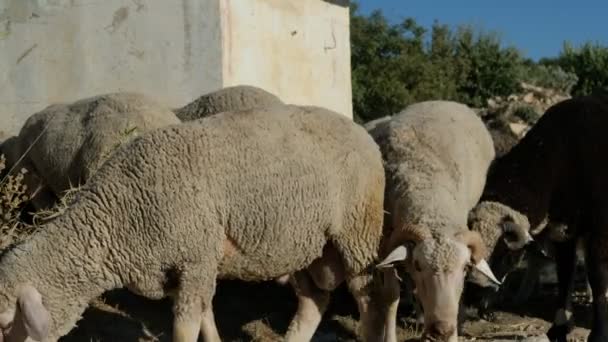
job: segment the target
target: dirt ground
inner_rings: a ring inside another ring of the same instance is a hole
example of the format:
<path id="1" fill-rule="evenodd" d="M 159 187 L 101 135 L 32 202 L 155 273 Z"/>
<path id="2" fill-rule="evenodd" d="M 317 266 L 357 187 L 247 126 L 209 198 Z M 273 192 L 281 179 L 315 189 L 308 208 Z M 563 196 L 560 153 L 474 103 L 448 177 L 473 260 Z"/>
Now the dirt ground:
<path id="1" fill-rule="evenodd" d="M 219 283 L 214 305 L 217 325 L 224 341 L 280 341 L 280 336 L 285 332 L 296 307 L 296 301 L 291 288 L 273 283 L 245 283 L 237 281 L 223 281 Z M 171 325 L 172 317 L 170 300 L 152 301 L 133 295 L 123 290 L 109 292 L 101 299 L 94 302 L 86 312 L 76 328 L 67 336 L 61 339 L 62 342 L 89 341 L 135 341 L 140 342 L 171 341 Z M 544 336 L 554 315 L 555 289 L 549 289 L 524 305 L 513 309 L 503 308 L 496 313 L 496 319 L 492 322 L 481 320 L 475 315 L 473 309 L 466 309 L 468 317 L 460 340 L 465 341 L 548 341 Z M 356 305 L 344 287 L 334 292 L 330 307 L 313 341 L 318 342 L 341 341 L 355 341 Z M 588 332 L 589 306 L 578 299 L 575 314 L 577 328 L 571 334 L 571 341 L 584 341 Z M 413 317 L 408 317 L 405 309 L 400 308 L 399 325 L 399 341 L 415 341 L 422 327 L 416 325 Z"/>

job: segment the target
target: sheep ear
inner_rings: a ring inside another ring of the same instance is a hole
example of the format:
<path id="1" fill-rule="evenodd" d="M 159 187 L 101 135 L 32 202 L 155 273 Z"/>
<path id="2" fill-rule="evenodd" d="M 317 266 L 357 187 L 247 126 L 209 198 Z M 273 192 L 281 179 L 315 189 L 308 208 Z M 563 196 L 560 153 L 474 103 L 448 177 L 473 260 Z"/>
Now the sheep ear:
<path id="1" fill-rule="evenodd" d="M 0 327 L 5 327 L 9 325 L 13 322 L 15 315 L 15 309 L 13 308 L 0 313 Z"/>
<path id="2" fill-rule="evenodd" d="M 501 282 L 496 278 L 486 260 L 482 259 L 476 264 L 472 265 L 471 271 L 469 275 L 469 281 L 477 284 L 483 287 L 497 287 L 501 285 Z"/>
<path id="3" fill-rule="evenodd" d="M 396 248 L 382 261 L 378 264 L 375 266 L 378 268 L 385 268 L 394 266 L 395 263 L 406 260 L 408 254 L 408 250 L 406 246 L 405 245 L 401 245 Z"/>
<path id="4" fill-rule="evenodd" d="M 15 320 L 20 320 L 28 335 L 28 336 L 37 341 L 43 341 L 48 336 L 50 328 L 50 315 L 42 302 L 42 298 L 39 292 L 32 286 L 24 286 L 21 290 L 17 300 L 17 311 L 15 316 Z"/>

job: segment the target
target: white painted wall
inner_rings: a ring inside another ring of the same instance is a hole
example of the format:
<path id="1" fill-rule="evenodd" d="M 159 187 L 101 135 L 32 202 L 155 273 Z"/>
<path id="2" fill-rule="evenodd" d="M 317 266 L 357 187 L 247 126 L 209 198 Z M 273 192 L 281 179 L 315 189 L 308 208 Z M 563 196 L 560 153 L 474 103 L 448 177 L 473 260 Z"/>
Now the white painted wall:
<path id="1" fill-rule="evenodd" d="M 256 84 L 276 94 L 285 102 L 297 104 L 314 104 L 329 108 L 352 118 L 352 106 L 350 56 L 349 9 L 346 1 L 342 1 L 343 5 L 336 5 L 329 2 L 314 0 L 223 0 L 221 8 L 222 13 L 224 85 Z"/>
<path id="2" fill-rule="evenodd" d="M 256 85 L 275 93 L 288 103 L 321 105 L 352 117 L 350 74 L 349 16 L 347 4 L 334 4 L 320 0 L 0 0 L 0 140 L 4 133 L 16 134 L 28 116 L 54 102 L 63 102 L 115 91 L 135 91 L 154 96 L 171 107 L 180 106 L 207 92 L 226 86 L 240 84 Z"/>

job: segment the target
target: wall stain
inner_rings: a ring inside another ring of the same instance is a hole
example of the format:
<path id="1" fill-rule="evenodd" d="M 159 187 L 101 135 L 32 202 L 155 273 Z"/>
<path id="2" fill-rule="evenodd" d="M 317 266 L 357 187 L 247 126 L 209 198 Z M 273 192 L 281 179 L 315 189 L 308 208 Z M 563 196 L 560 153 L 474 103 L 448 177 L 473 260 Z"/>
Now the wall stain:
<path id="1" fill-rule="evenodd" d="M 132 0 L 132 1 L 136 7 L 136 12 L 138 12 L 138 13 L 146 9 L 146 7 L 142 0 Z"/>
<path id="2" fill-rule="evenodd" d="M 129 8 L 125 6 L 118 9 L 114 12 L 112 23 L 104 28 L 105 30 L 111 32 L 109 33 L 113 33 L 118 29 L 119 29 L 121 25 L 125 22 L 129 15 Z"/>
<path id="3" fill-rule="evenodd" d="M 23 53 L 21 55 L 17 60 L 16 63 L 17 65 L 27 57 L 34 49 L 38 47 L 38 45 L 39 44 L 35 43 L 28 49 Z"/>
<path id="4" fill-rule="evenodd" d="M 191 9 L 189 4 L 189 0 L 182 0 L 182 6 L 184 22 L 184 70 L 189 71 L 191 66 L 192 43 L 191 26 L 190 17 Z"/>
<path id="5" fill-rule="evenodd" d="M 11 33 L 11 21 L 7 19 L 5 25 L 4 30 L 0 30 L 0 40 L 3 40 L 9 37 Z"/>
<path id="6" fill-rule="evenodd" d="M 128 54 L 133 56 L 140 60 L 143 60 L 145 56 L 145 52 L 142 50 L 134 49 L 132 49 L 128 51 Z"/>
<path id="7" fill-rule="evenodd" d="M 6 19 L 15 22 L 20 23 L 24 23 L 33 18 L 37 18 L 42 11 L 42 9 L 38 1 L 39 0 L 13 0 L 11 1 L 7 1 L 8 6 L 0 13 L 0 20 Z"/>
<path id="8" fill-rule="evenodd" d="M 324 47 L 324 51 L 327 52 L 328 50 L 332 50 L 336 49 L 337 45 L 337 42 L 335 34 L 334 25 L 333 21 L 332 20 L 331 27 L 331 33 L 333 44 L 330 46 L 326 44 Z"/>

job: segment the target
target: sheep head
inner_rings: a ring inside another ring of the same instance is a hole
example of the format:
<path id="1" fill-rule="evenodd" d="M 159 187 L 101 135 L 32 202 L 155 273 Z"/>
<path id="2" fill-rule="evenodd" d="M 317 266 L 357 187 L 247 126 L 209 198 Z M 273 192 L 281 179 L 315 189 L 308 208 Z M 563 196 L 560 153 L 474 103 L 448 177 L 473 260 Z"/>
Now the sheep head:
<path id="1" fill-rule="evenodd" d="M 506 245 L 510 250 L 520 250 L 533 240 L 530 234 L 530 224 L 526 216 L 511 208 L 498 202 L 488 201 L 484 201 L 479 203 L 476 207 L 472 209 L 469 215 L 468 224 L 471 230 L 479 232 L 488 249 L 492 252 L 501 238 Z"/>
<path id="2" fill-rule="evenodd" d="M 43 341 L 48 337 L 50 328 L 51 320 L 49 313 L 43 304 L 41 295 L 35 288 L 29 285 L 23 285 L 17 292 L 16 300 L 13 306 L 9 305 L 1 308 L 0 317 L 0 342 L 12 342 Z M 7 300 L 3 304 L 10 304 Z"/>
<path id="3" fill-rule="evenodd" d="M 489 259 L 493 270 L 499 278 L 503 278 L 515 268 L 523 256 L 526 249 L 535 245 L 530 242 L 534 241 L 530 233 L 531 227 L 529 222 L 526 216 L 511 208 L 501 203 L 490 201 L 482 201 L 470 211 L 468 219 L 468 224 L 471 230 L 479 233 L 488 250 L 490 256 Z"/>
<path id="4" fill-rule="evenodd" d="M 396 247 L 391 248 L 387 256 L 376 266 L 382 268 L 403 264 L 415 283 L 417 296 L 422 304 L 425 320 L 425 336 L 431 340 L 452 341 L 457 341 L 457 319 L 460 299 L 467 274 L 475 274 L 474 280 L 479 279 L 481 284 L 487 286 L 497 286 L 501 284 L 495 277 L 485 259 L 486 250 L 480 235 L 475 232 L 469 231 L 467 227 L 457 227 L 457 230 L 450 226 L 432 230 L 436 233 L 422 233 L 429 230 L 411 228 L 394 232 L 391 237 L 391 241 L 399 241 Z M 454 235 L 446 232 L 459 232 Z M 404 230 L 409 233 L 403 235 Z"/>

